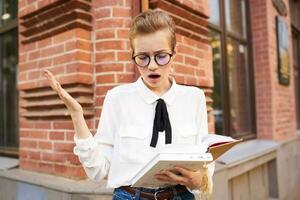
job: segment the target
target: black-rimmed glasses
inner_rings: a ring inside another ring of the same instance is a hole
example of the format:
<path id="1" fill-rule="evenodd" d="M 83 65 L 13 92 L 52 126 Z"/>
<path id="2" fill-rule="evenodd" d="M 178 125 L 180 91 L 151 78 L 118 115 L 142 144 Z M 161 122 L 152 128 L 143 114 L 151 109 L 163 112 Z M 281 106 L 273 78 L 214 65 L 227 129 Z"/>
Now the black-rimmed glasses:
<path id="1" fill-rule="evenodd" d="M 170 61 L 172 56 L 173 56 L 173 53 L 170 53 L 162 52 L 152 55 L 154 56 L 154 60 L 158 66 L 163 66 L 167 65 Z M 140 67 L 148 67 L 151 61 L 151 56 L 147 54 L 139 54 L 132 57 L 132 58 L 136 64 Z"/>

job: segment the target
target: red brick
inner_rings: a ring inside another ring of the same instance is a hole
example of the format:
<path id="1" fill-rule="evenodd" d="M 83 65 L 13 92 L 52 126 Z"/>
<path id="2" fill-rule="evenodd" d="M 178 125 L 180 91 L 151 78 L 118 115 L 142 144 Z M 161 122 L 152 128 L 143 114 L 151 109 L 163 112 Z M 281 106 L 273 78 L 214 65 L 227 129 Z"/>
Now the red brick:
<path id="1" fill-rule="evenodd" d="M 78 72 L 93 73 L 93 65 L 91 64 L 89 64 L 77 62 L 78 63 L 72 63 L 67 65 L 66 68 L 66 72 L 69 73 Z"/>
<path id="2" fill-rule="evenodd" d="M 138 73 L 138 72 L 137 68 L 133 62 L 132 60 L 131 63 L 126 63 L 125 69 L 125 73 L 126 72 Z"/>
<path id="3" fill-rule="evenodd" d="M 75 35 L 77 39 L 81 39 L 79 38 L 87 40 L 91 40 L 91 32 L 83 29 L 78 28 L 73 30 L 75 30 Z"/>
<path id="4" fill-rule="evenodd" d="M 91 54 L 86 52 L 81 51 L 77 51 L 76 54 L 76 60 L 78 61 L 82 61 L 91 62 Z"/>
<path id="5" fill-rule="evenodd" d="M 21 130 L 20 132 L 20 136 L 23 137 L 30 138 L 43 139 L 47 139 L 47 137 L 48 135 L 46 131 L 30 130 Z"/>
<path id="6" fill-rule="evenodd" d="M 76 60 L 76 53 L 73 52 L 73 53 L 64 54 L 53 58 L 53 65 L 56 65 L 66 63 L 71 62 Z"/>
<path id="7" fill-rule="evenodd" d="M 135 74 L 117 74 L 117 82 L 120 83 L 128 83 L 133 82 L 134 78 L 135 78 Z"/>
<path id="8" fill-rule="evenodd" d="M 113 86 L 107 86 L 101 85 L 103 86 L 96 87 L 96 94 L 99 95 L 106 95 L 107 91 L 113 88 Z"/>
<path id="9" fill-rule="evenodd" d="M 194 75 L 194 69 L 191 67 L 186 66 L 177 64 L 172 65 L 174 66 L 174 71 L 177 73 L 185 74 Z"/>
<path id="10" fill-rule="evenodd" d="M 112 12 L 113 10 L 112 15 L 114 17 L 131 17 L 131 10 L 130 8 L 114 7 L 113 9 L 112 7 Z"/>
<path id="11" fill-rule="evenodd" d="M 116 64 L 100 64 L 96 65 L 96 73 L 105 72 L 123 72 L 124 68 L 123 64 L 119 64 L 115 63 Z"/>
<path id="12" fill-rule="evenodd" d="M 37 68 L 40 68 L 38 69 L 48 67 L 52 66 L 53 63 L 52 60 L 53 62 L 52 58 L 47 58 L 37 61 Z"/>
<path id="13" fill-rule="evenodd" d="M 33 140 L 29 140 L 24 138 L 20 138 L 20 148 L 36 148 L 37 146 L 37 141 Z"/>
<path id="14" fill-rule="evenodd" d="M 40 129 L 50 129 L 51 127 L 51 123 L 49 122 L 35 121 L 34 126 L 35 128 Z"/>
<path id="15" fill-rule="evenodd" d="M 94 3 L 94 4 L 96 8 L 101 7 L 117 6 L 122 6 L 123 4 L 123 0 L 111 0 L 107 1 L 101 0 L 95 0 Z"/>
<path id="16" fill-rule="evenodd" d="M 185 64 L 186 64 L 196 67 L 198 66 L 199 62 L 198 60 L 187 56 L 183 57 L 185 58 Z"/>
<path id="17" fill-rule="evenodd" d="M 76 165 L 80 165 L 81 164 L 78 158 L 79 157 L 75 155 L 72 153 L 68 153 L 70 154 L 65 154 L 65 156 L 66 160 L 70 163 L 68 164 Z"/>
<path id="18" fill-rule="evenodd" d="M 38 7 L 41 8 L 46 6 L 52 3 L 54 1 L 50 0 L 39 0 L 38 3 Z"/>
<path id="19" fill-rule="evenodd" d="M 99 52 L 97 53 L 96 54 L 96 62 L 103 62 L 110 61 L 114 61 L 116 60 L 115 53 L 116 52 Z"/>
<path id="20" fill-rule="evenodd" d="M 31 160 L 40 160 L 40 151 L 32 151 L 26 150 L 27 155 L 27 159 L 28 158 Z"/>
<path id="21" fill-rule="evenodd" d="M 40 78 L 40 71 L 30 71 L 32 72 L 28 72 L 28 80 L 32 80 Z"/>
<path id="22" fill-rule="evenodd" d="M 51 131 L 50 133 L 49 131 L 49 139 L 52 140 L 64 140 L 65 136 L 64 132 L 55 131 Z"/>
<path id="23" fill-rule="evenodd" d="M 130 52 L 118 52 L 117 55 L 118 55 L 117 60 L 120 61 L 130 61 L 132 56 L 132 53 Z"/>
<path id="24" fill-rule="evenodd" d="M 39 162 L 38 165 L 38 171 L 41 172 L 48 174 L 53 174 L 55 170 L 54 169 L 54 164 L 52 163 L 43 162 Z"/>
<path id="25" fill-rule="evenodd" d="M 29 58 L 28 59 L 29 61 L 38 59 L 40 56 L 40 50 L 36 50 L 29 53 Z"/>
<path id="26" fill-rule="evenodd" d="M 71 131 L 66 131 L 65 136 L 66 134 L 65 140 L 68 141 L 73 141 L 74 139 L 73 140 L 74 137 L 74 133 L 75 135 L 74 131 L 69 132 Z"/>
<path id="27" fill-rule="evenodd" d="M 97 42 L 96 45 L 96 49 L 97 51 L 106 50 L 125 50 L 125 41 L 121 40 L 114 40 L 110 41 L 105 41 Z"/>
<path id="28" fill-rule="evenodd" d="M 22 119 L 24 120 L 20 120 L 19 123 L 20 127 L 23 128 L 34 128 L 35 126 L 35 122 L 29 121 Z"/>
<path id="29" fill-rule="evenodd" d="M 96 21 L 96 29 L 107 28 L 111 28 L 124 27 L 125 23 L 125 20 L 123 19 L 118 19 L 120 18 L 116 19 L 111 18 L 109 19 L 102 19 L 98 21 Z"/>
<path id="30" fill-rule="evenodd" d="M 52 142 L 46 141 L 39 141 L 38 144 L 38 148 L 41 149 L 48 149 L 48 150 L 52 149 Z"/>
<path id="31" fill-rule="evenodd" d="M 56 54 L 61 54 L 65 52 L 64 44 L 60 44 L 60 45 L 53 46 L 46 48 L 42 49 L 41 52 L 40 56 L 43 57 L 47 57 L 52 56 Z"/>
<path id="32" fill-rule="evenodd" d="M 93 79 L 91 75 L 86 74 L 76 73 L 77 74 L 72 74 L 62 77 L 58 78 L 60 83 L 63 85 L 63 84 L 76 83 L 92 84 L 93 83 Z"/>
<path id="33" fill-rule="evenodd" d="M 35 161 L 28 160 L 22 159 L 19 160 L 20 166 L 22 169 L 37 170 L 38 168 L 38 163 L 39 162 Z"/>
<path id="34" fill-rule="evenodd" d="M 52 38 L 47 38 L 45 39 L 44 39 L 38 42 L 37 45 L 39 49 L 42 48 L 47 47 L 52 45 Z"/>
<path id="35" fill-rule="evenodd" d="M 192 48 L 187 46 L 179 45 L 178 48 L 178 53 L 184 53 L 182 54 L 192 55 L 194 51 L 193 50 Z"/>
<path id="36" fill-rule="evenodd" d="M 96 78 L 96 82 L 97 84 L 106 83 L 114 83 L 116 82 L 115 77 L 115 75 L 113 74 L 109 74 L 107 75 L 97 75 Z"/>
<path id="37" fill-rule="evenodd" d="M 55 142 L 54 144 L 54 148 L 53 148 L 55 152 L 73 152 L 73 149 L 75 145 L 74 143 L 61 143 Z"/>
<path id="38" fill-rule="evenodd" d="M 69 31 L 61 33 L 53 37 L 53 44 L 63 43 L 69 40 L 72 40 L 73 39 L 75 35 L 74 30 L 69 30 Z"/>
<path id="39" fill-rule="evenodd" d="M 118 29 L 117 32 L 117 38 L 128 39 L 129 37 L 129 29 Z"/>
<path id="40" fill-rule="evenodd" d="M 33 69 L 36 69 L 38 66 L 38 62 L 36 61 L 31 61 L 33 62 L 21 63 L 20 62 L 19 69 L 21 71 L 25 71 Z"/>
<path id="41" fill-rule="evenodd" d="M 64 129 L 62 130 L 66 129 L 70 129 L 73 130 L 74 128 L 72 121 L 56 121 L 54 122 L 53 123 L 53 128 L 56 129 Z"/>
<path id="42" fill-rule="evenodd" d="M 106 7 L 104 8 L 96 9 L 95 12 L 95 19 L 97 19 L 111 17 L 111 9 L 110 7 Z"/>
<path id="43" fill-rule="evenodd" d="M 115 30 L 113 29 L 109 29 L 111 30 L 104 29 L 106 30 L 102 30 L 96 31 L 96 40 L 105 39 L 111 38 L 115 38 Z"/>
<path id="44" fill-rule="evenodd" d="M 64 65 L 60 65 L 58 66 L 52 67 L 52 68 L 47 70 L 52 71 L 50 72 L 54 74 L 52 75 L 61 75 L 65 73 L 65 69 Z"/>

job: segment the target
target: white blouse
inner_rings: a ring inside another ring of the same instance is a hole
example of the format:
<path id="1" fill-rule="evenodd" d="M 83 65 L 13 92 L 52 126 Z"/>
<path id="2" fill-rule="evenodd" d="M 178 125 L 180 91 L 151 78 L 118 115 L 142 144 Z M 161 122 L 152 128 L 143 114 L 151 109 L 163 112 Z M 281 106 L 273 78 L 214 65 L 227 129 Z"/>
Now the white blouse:
<path id="1" fill-rule="evenodd" d="M 197 144 L 201 145 L 201 136 L 208 134 L 206 102 L 204 92 L 197 87 L 178 85 L 173 77 L 171 88 L 161 96 L 158 96 L 149 89 L 144 83 L 140 76 L 136 82 L 118 86 L 108 91 L 104 101 L 103 107 L 98 128 L 96 134 L 85 139 L 78 139 L 74 136 L 75 145 L 74 152 L 78 157 L 83 166 L 88 177 L 95 181 L 100 181 L 107 176 L 107 188 L 115 188 L 127 185 L 131 185 L 131 180 L 135 174 L 141 168 L 165 145 L 165 137 L 164 132 L 160 132 L 156 148 L 150 146 L 152 135 L 153 122 L 155 113 L 156 100 L 162 98 L 166 103 L 172 130 L 172 144 Z M 208 167 L 210 176 L 214 174 L 214 162 Z"/>

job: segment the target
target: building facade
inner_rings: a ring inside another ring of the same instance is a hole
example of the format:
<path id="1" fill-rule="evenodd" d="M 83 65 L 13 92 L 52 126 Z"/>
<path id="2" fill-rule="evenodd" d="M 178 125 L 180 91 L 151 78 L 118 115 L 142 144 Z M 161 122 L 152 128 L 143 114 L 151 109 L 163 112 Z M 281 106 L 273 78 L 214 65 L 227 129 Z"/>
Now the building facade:
<path id="1" fill-rule="evenodd" d="M 63 199 L 73 195 L 79 196 L 85 193 L 85 198 L 110 198 L 111 192 L 86 183 L 92 189 L 80 190 L 81 180 L 86 178 L 84 171 L 73 151 L 74 144 L 73 139 L 74 132 L 71 118 L 64 105 L 50 88 L 42 74 L 42 69 L 47 69 L 54 73 L 64 88 L 81 103 L 84 109 L 84 116 L 92 133 L 96 132 L 104 98 L 107 91 L 115 86 L 135 81 L 139 75 L 131 59 L 131 53 L 128 36 L 131 19 L 140 12 L 149 8 L 163 10 L 172 16 L 176 24 L 176 34 L 178 49 L 172 75 L 179 84 L 196 86 L 204 90 L 206 95 L 209 127 L 210 132 L 245 139 L 242 143 L 220 158 L 216 165 L 213 199 L 298 199 L 300 183 L 300 75 L 300 0 L 106 0 L 5 0 L 0 3 L 1 18 L 0 25 L 0 60 L 1 64 L 0 83 L 1 92 L 0 99 L 0 154 L 7 157 L 17 157 L 19 161 L 19 168 L 0 173 L 0 184 L 10 183 L 14 185 L 27 180 L 28 185 L 15 186 L 12 193 L 17 193 L 33 186 L 37 195 L 54 197 Z M 45 177 L 53 182 L 38 183 L 33 177 Z M 70 180 L 75 186 L 71 189 L 58 185 Z M 54 184 L 56 178 L 61 183 Z M 61 192 L 53 194 L 53 190 Z"/>

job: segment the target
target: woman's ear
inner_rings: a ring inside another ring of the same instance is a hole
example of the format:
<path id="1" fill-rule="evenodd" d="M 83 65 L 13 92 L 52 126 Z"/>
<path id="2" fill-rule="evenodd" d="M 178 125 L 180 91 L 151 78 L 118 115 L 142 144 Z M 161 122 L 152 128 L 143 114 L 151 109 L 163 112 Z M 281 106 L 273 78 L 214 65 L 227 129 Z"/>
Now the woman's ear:
<path id="1" fill-rule="evenodd" d="M 177 45 L 176 45 L 173 51 L 173 55 L 171 59 L 172 59 L 172 61 L 175 59 L 177 51 Z"/>
<path id="2" fill-rule="evenodd" d="M 175 56 L 177 52 L 177 45 L 175 45 L 173 52 L 174 57 Z"/>

